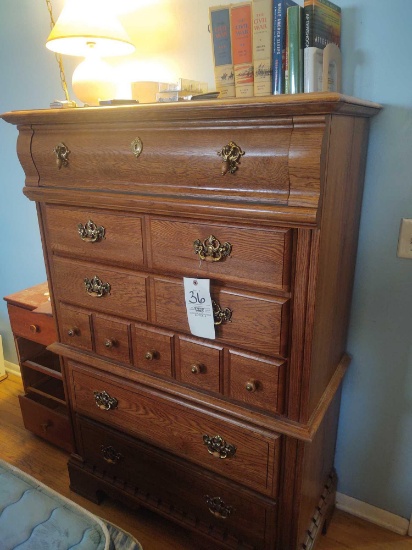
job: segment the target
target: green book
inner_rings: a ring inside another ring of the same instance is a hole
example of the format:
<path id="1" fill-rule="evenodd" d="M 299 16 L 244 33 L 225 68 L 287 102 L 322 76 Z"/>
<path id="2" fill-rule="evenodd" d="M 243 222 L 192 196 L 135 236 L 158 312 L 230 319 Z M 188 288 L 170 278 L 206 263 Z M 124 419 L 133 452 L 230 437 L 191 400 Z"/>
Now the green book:
<path id="1" fill-rule="evenodd" d="M 288 93 L 303 93 L 303 8 L 299 6 L 292 6 L 287 9 L 287 51 L 288 73 Z"/>

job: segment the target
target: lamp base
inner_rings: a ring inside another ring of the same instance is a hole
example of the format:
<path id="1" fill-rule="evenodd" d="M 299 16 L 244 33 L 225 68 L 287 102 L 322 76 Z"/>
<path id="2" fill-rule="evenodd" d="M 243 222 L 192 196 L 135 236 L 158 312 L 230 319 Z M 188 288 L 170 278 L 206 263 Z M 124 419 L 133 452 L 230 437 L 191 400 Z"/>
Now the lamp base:
<path id="1" fill-rule="evenodd" d="M 83 62 L 78 65 L 73 74 L 72 81 L 73 90 L 78 99 L 87 105 L 94 106 L 98 106 L 100 100 L 112 99 L 116 96 L 117 86 L 114 80 L 113 70 L 108 63 L 95 56 L 85 58 Z"/>

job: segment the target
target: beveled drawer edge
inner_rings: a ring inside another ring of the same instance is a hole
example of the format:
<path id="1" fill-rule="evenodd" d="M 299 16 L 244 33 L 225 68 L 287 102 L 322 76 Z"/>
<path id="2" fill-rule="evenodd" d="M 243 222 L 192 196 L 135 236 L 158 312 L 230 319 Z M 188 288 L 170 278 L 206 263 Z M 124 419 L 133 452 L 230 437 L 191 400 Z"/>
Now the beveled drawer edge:
<path id="1" fill-rule="evenodd" d="M 93 192 L 93 207 L 114 210 L 121 209 L 130 212 L 164 215 L 169 215 L 172 210 L 175 217 L 191 217 L 195 216 L 199 219 L 222 221 L 226 222 L 230 220 L 245 224 L 250 223 L 259 224 L 263 226 L 270 226 L 278 223 L 285 227 L 318 227 L 318 209 L 311 207 L 303 207 L 274 204 L 263 202 L 218 201 L 206 198 L 191 197 L 186 200 L 169 196 L 111 192 Z M 86 207 L 90 206 L 90 191 L 75 190 L 68 188 L 52 188 L 29 187 L 23 187 L 23 193 L 31 200 L 39 202 L 69 206 Z"/>

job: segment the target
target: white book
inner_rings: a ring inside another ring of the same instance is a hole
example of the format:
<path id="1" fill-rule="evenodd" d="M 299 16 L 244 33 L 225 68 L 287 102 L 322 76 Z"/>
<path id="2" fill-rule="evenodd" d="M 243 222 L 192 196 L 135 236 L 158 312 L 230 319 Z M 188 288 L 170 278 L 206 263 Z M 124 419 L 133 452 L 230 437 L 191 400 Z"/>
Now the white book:
<path id="1" fill-rule="evenodd" d="M 316 47 L 306 47 L 304 50 L 304 92 L 318 92 L 322 91 L 323 85 L 323 50 Z"/>

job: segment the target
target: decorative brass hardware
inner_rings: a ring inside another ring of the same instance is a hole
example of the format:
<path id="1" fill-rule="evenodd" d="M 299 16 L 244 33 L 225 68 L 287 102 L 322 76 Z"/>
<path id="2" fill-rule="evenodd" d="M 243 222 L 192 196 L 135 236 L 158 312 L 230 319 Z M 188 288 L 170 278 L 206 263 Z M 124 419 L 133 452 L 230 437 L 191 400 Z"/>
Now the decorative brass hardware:
<path id="1" fill-rule="evenodd" d="M 255 380 L 251 380 L 247 382 L 245 387 L 248 392 L 255 392 L 257 389 L 258 384 L 257 383 Z"/>
<path id="2" fill-rule="evenodd" d="M 224 146 L 221 151 L 218 151 L 217 154 L 222 157 L 222 175 L 224 175 L 228 172 L 234 174 L 238 168 L 238 164 L 240 164 L 240 157 L 244 155 L 245 153 L 236 143 L 231 141 L 229 144 Z"/>
<path id="3" fill-rule="evenodd" d="M 232 245 L 226 241 L 223 245 L 217 238 L 211 235 L 202 242 L 198 239 L 194 241 L 193 245 L 195 254 L 198 254 L 201 260 L 205 260 L 209 262 L 216 262 L 221 260 L 230 255 L 232 249 Z"/>
<path id="4" fill-rule="evenodd" d="M 158 356 L 158 352 L 155 350 L 148 350 L 145 354 L 145 359 L 150 361 L 157 358 Z"/>
<path id="5" fill-rule="evenodd" d="M 199 363 L 196 363 L 191 366 L 191 372 L 196 375 L 199 374 L 201 374 L 204 369 L 204 367 L 203 365 Z"/>
<path id="6" fill-rule="evenodd" d="M 70 153 L 69 149 L 65 145 L 65 144 L 61 142 L 53 149 L 53 153 L 55 153 L 56 157 L 56 163 L 59 170 L 63 165 L 64 167 L 68 166 L 69 160 L 68 161 L 68 156 Z"/>
<path id="7" fill-rule="evenodd" d="M 69 337 L 73 337 L 78 335 L 80 331 L 79 330 L 77 327 L 69 328 L 67 333 Z"/>
<path id="8" fill-rule="evenodd" d="M 109 283 L 103 283 L 96 275 L 92 279 L 86 278 L 84 280 L 85 288 L 88 294 L 92 297 L 102 297 L 106 295 L 106 294 L 110 294 L 111 286 Z"/>
<path id="9" fill-rule="evenodd" d="M 220 325 L 224 322 L 231 322 L 232 312 L 233 311 L 228 308 L 226 308 L 222 309 L 220 305 L 218 304 L 213 300 L 212 299 L 212 304 L 214 321 L 214 325 Z"/>
<path id="10" fill-rule="evenodd" d="M 210 497 L 209 495 L 205 495 L 204 497 L 209 510 L 211 514 L 220 519 L 226 519 L 231 516 L 231 515 L 235 510 L 232 505 L 228 505 L 219 497 Z"/>
<path id="11" fill-rule="evenodd" d="M 124 458 L 122 454 L 114 449 L 114 447 L 110 446 L 106 446 L 102 445 L 101 448 L 101 452 L 105 461 L 110 464 L 116 464 L 123 458 Z"/>
<path id="12" fill-rule="evenodd" d="M 106 339 L 104 343 L 105 347 L 110 349 L 111 348 L 116 346 L 117 345 L 117 341 L 114 339 Z"/>
<path id="13" fill-rule="evenodd" d="M 105 238 L 105 228 L 102 226 L 97 226 L 92 220 L 88 220 L 84 227 L 80 222 L 77 227 L 79 235 L 84 242 L 92 243 L 97 242 Z"/>
<path id="14" fill-rule="evenodd" d="M 42 431 L 45 433 L 47 433 L 47 431 L 52 425 L 52 424 L 48 419 L 46 422 L 41 424 Z"/>
<path id="15" fill-rule="evenodd" d="M 108 410 L 117 408 L 118 402 L 117 398 L 112 397 L 105 391 L 100 392 L 98 391 L 94 391 L 94 396 L 97 407 L 103 410 Z"/>
<path id="16" fill-rule="evenodd" d="M 31 324 L 29 327 L 29 328 L 32 333 L 36 333 L 40 332 L 40 330 L 39 326 L 35 325 L 36 324 Z"/>
<path id="17" fill-rule="evenodd" d="M 131 142 L 130 146 L 132 151 L 136 158 L 138 158 L 142 152 L 143 148 L 143 144 L 142 140 L 138 137 L 137 137 Z"/>
<path id="18" fill-rule="evenodd" d="M 211 437 L 206 434 L 203 437 L 203 443 L 207 446 L 208 452 L 214 456 L 214 457 L 222 459 L 231 458 L 235 455 L 237 447 L 235 445 L 229 444 L 219 435 Z"/>

